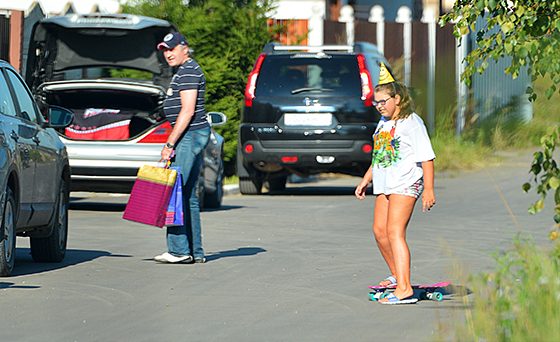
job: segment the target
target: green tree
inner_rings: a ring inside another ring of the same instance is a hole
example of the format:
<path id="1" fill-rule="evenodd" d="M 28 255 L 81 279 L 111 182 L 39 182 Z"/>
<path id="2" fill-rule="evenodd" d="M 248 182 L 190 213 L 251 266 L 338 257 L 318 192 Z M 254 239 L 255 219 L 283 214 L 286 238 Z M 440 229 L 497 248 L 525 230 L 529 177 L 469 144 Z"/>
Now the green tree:
<path id="1" fill-rule="evenodd" d="M 459 37 L 471 32 L 476 32 L 476 44 L 466 58 L 467 66 L 462 78 L 468 85 L 475 72 L 483 73 L 492 60 L 496 61 L 505 56 L 511 56 L 511 63 L 504 71 L 516 78 L 522 66 L 527 66 L 533 81 L 540 77 L 547 77 L 553 82 L 545 94 L 549 98 L 560 89 L 560 0 L 457 0 L 451 12 L 442 17 L 440 24 L 454 23 L 454 34 Z M 535 152 L 531 170 L 533 181 L 522 186 L 526 192 L 532 188 L 531 182 L 535 185 L 539 198 L 528 210 L 532 213 L 538 213 L 544 206 L 544 201 L 547 194 L 553 191 L 555 203 L 554 218 L 557 230 L 551 233 L 552 238 L 557 237 L 560 224 L 560 173 L 554 152 L 560 141 L 560 127 L 552 127 L 549 134 L 542 137 L 541 141 L 542 151 Z M 480 17 L 486 18 L 485 26 L 475 31 L 475 25 Z M 536 99 L 537 95 L 530 86 L 527 90 L 531 100 Z"/>
<path id="2" fill-rule="evenodd" d="M 226 114 L 228 118 L 227 124 L 216 129 L 225 137 L 224 159 L 227 163 L 235 160 L 240 110 L 242 104 L 247 77 L 264 45 L 272 40 L 276 30 L 267 26 L 267 13 L 272 7 L 272 2 L 268 0 L 240 0 L 234 1 L 212 0 L 134 0 L 124 6 L 123 12 L 136 14 L 164 19 L 176 25 L 179 31 L 185 35 L 189 43 L 189 47 L 194 51 L 194 57 L 204 70 L 207 80 L 206 106 L 208 111 L 220 111 Z"/>

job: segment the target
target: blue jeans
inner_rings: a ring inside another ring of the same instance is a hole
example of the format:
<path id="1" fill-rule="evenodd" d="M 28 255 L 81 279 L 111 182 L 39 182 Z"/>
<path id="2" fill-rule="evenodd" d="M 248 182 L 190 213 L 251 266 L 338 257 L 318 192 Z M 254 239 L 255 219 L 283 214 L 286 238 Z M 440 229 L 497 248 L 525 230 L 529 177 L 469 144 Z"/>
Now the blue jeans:
<path id="1" fill-rule="evenodd" d="M 175 156 L 171 166 L 177 166 L 181 168 L 183 191 L 184 226 L 175 226 L 167 228 L 167 244 L 169 253 L 178 256 L 193 255 L 194 258 L 200 258 L 204 257 L 204 251 L 202 245 L 201 231 L 200 210 L 199 200 L 197 192 L 197 187 L 201 168 L 203 160 L 203 153 L 204 149 L 208 143 L 210 134 L 210 128 L 198 129 L 200 130 L 187 131 L 175 146 Z"/>

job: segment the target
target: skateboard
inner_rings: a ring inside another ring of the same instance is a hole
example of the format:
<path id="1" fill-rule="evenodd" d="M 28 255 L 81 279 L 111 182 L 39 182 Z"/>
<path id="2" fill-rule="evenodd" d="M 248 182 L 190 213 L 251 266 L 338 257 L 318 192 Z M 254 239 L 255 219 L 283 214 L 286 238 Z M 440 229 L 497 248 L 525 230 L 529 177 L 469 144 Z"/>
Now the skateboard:
<path id="1" fill-rule="evenodd" d="M 450 293 L 449 289 L 452 283 L 448 282 L 437 282 L 439 283 L 427 284 L 416 284 L 412 285 L 414 292 L 413 297 L 422 300 L 429 300 L 442 301 L 444 296 L 445 295 Z M 379 299 L 384 298 L 396 288 L 396 285 L 388 286 L 384 286 L 376 285 L 374 286 L 369 286 L 370 291 L 369 293 L 369 297 L 371 301 L 378 301 Z"/>

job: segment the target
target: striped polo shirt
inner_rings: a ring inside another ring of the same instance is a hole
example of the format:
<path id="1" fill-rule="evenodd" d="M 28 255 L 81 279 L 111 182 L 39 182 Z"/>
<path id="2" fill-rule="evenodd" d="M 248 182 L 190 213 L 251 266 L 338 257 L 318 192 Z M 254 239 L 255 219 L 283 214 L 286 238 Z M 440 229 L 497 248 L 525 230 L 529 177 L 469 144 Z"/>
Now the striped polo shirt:
<path id="1" fill-rule="evenodd" d="M 206 81 L 205 77 L 199 64 L 191 58 L 179 67 L 177 72 L 173 77 L 170 84 L 164 104 L 164 113 L 167 120 L 174 126 L 181 108 L 180 90 L 190 90 L 194 89 L 198 90 L 195 108 L 194 115 L 187 129 L 188 130 L 195 130 L 204 128 L 209 126 L 205 109 L 205 99 L 204 101 Z"/>

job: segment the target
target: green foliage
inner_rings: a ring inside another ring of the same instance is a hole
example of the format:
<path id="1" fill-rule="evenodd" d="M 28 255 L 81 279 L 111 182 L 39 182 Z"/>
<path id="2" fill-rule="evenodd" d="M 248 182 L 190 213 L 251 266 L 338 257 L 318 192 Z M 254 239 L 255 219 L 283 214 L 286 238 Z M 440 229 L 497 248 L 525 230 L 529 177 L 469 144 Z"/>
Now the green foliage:
<path id="1" fill-rule="evenodd" d="M 110 72 L 111 78 L 117 78 L 128 79 L 126 78 L 141 80 L 152 80 L 153 76 L 151 72 L 139 70 L 127 69 L 110 69 Z"/>
<path id="2" fill-rule="evenodd" d="M 248 74 L 264 45 L 272 40 L 274 32 L 267 27 L 267 13 L 272 6 L 270 1 L 244 0 L 231 1 L 213 0 L 191 0 L 186 6 L 182 0 L 136 0 L 128 3 L 124 8 L 124 12 L 165 19 L 175 24 L 180 32 L 185 35 L 195 58 L 204 71 L 207 81 L 206 105 L 207 111 L 220 111 L 227 115 L 229 121 L 223 126 L 217 127 L 217 131 L 225 137 L 226 143 L 224 154 L 224 160 L 229 163 L 235 159 L 240 110 Z"/>
<path id="3" fill-rule="evenodd" d="M 534 80 L 541 76 L 548 76 L 553 82 L 548 93 L 549 98 L 557 89 L 556 84 L 560 83 L 560 59 L 557 52 L 560 48 L 560 0 L 552 0 L 548 1 L 536 0 L 510 1 L 487 0 L 467 1 L 457 1 L 452 11 L 441 18 L 441 24 L 454 23 L 454 34 L 458 37 L 473 31 L 478 17 L 486 17 L 486 26 L 476 33 L 476 46 L 467 58 L 467 67 L 462 77 L 469 85 L 471 76 L 477 72 L 481 73 L 486 69 L 489 60 L 496 60 L 507 55 L 512 57 L 511 64 L 505 71 L 515 78 L 519 73 L 522 66 L 528 65 L 530 74 Z M 535 98 L 536 94 L 530 90 L 531 98 Z"/>
<path id="4" fill-rule="evenodd" d="M 495 271 L 479 275 L 473 278 L 470 285 L 474 295 L 474 301 L 467 311 L 467 320 L 465 325 L 460 327 L 455 340 L 467 341 L 560 341 L 560 269 L 560 244 L 556 243 L 550 251 L 544 251 L 528 240 L 517 239 L 512 250 L 496 256 L 497 266 Z"/>
<path id="5" fill-rule="evenodd" d="M 560 90 L 560 53 L 560 0 L 515 0 L 511 1 L 499 0 L 478 0 L 474 1 L 460 0 L 455 3 L 452 11 L 442 17 L 440 24 L 454 23 L 454 34 L 459 37 L 475 30 L 475 25 L 479 17 L 486 17 L 486 25 L 476 33 L 476 45 L 466 58 L 467 65 L 462 78 L 468 85 L 472 75 L 477 72 L 482 73 L 486 69 L 489 60 L 496 60 L 505 56 L 511 56 L 511 64 L 504 71 L 516 78 L 522 66 L 527 66 L 533 81 L 545 76 L 552 81 L 544 93 L 548 99 Z M 531 171 L 534 175 L 534 182 L 540 198 L 528 209 L 532 213 L 539 212 L 544 205 L 544 198 L 549 191 L 555 191 L 555 222 L 560 225 L 560 191 L 556 185 L 560 175 L 553 153 L 560 140 L 558 136 L 560 131 L 557 121 L 553 129 L 541 139 L 543 151 L 535 153 Z M 537 92 L 530 86 L 527 91 L 532 101 L 537 100 Z M 527 182 L 523 187 L 526 192 L 532 187 Z"/>
<path id="6" fill-rule="evenodd" d="M 542 151 L 538 151 L 534 153 L 534 159 L 530 171 L 533 177 L 532 181 L 535 185 L 539 199 L 530 207 L 529 212 L 533 214 L 540 212 L 544 207 L 544 201 L 548 192 L 553 192 L 556 205 L 554 219 L 557 225 L 557 231 L 560 224 L 560 171 L 559 166 L 554 157 L 555 147 L 560 143 L 560 126 L 551 128 L 549 135 L 546 135 L 541 138 L 541 145 Z M 532 188 L 531 183 L 528 182 L 523 185 L 523 189 L 526 193 Z"/>

